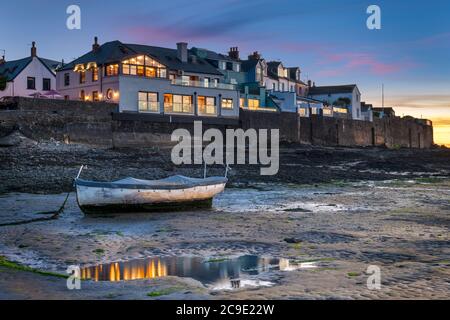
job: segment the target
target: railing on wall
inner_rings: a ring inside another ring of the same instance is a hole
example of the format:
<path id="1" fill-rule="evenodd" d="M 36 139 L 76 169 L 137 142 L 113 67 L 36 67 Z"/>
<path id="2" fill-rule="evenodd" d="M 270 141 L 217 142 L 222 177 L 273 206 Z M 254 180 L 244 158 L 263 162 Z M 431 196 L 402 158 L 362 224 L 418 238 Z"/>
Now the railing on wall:
<path id="1" fill-rule="evenodd" d="M 186 80 L 178 79 L 174 79 L 171 81 L 172 85 L 187 86 L 197 87 L 208 88 L 216 89 L 231 90 L 237 90 L 237 89 L 236 85 L 223 83 L 219 83 L 200 81 Z"/>
<path id="2" fill-rule="evenodd" d="M 193 114 L 194 107 L 193 104 L 172 103 L 164 103 L 164 111 L 165 113 L 184 114 Z"/>

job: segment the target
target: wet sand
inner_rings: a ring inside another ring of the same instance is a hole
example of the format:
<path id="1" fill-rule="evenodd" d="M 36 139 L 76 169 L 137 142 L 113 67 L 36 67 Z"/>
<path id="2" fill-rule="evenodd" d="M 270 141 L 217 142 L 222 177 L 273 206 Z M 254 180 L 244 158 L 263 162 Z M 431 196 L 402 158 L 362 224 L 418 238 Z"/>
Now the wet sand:
<path id="1" fill-rule="evenodd" d="M 216 199 L 212 210 L 99 217 L 86 217 L 80 211 L 72 194 L 65 212 L 58 220 L 0 228 L 0 254 L 11 260 L 43 270 L 64 272 L 68 265 L 90 266 L 105 263 L 157 256 L 190 255 L 207 259 L 236 257 L 248 254 L 291 259 L 297 261 L 316 261 L 318 268 L 289 271 L 274 271 L 260 276 L 261 280 L 274 282 L 275 286 L 229 291 L 213 290 L 194 280 L 176 277 L 120 282 L 104 282 L 82 281 L 82 290 L 68 291 L 63 279 L 0 267 L 0 299 L 284 299 L 450 299 L 450 240 L 448 231 L 450 226 L 450 179 L 442 172 L 444 178 L 405 178 L 401 180 L 301 185 L 284 183 L 252 183 L 251 187 L 230 188 Z M 62 203 L 65 194 L 45 195 L 22 193 L 6 193 L 1 196 L 2 209 L 0 223 L 32 218 L 34 212 L 54 210 Z M 381 267 L 381 290 L 368 290 L 366 283 L 368 276 L 365 272 L 370 264 Z"/>

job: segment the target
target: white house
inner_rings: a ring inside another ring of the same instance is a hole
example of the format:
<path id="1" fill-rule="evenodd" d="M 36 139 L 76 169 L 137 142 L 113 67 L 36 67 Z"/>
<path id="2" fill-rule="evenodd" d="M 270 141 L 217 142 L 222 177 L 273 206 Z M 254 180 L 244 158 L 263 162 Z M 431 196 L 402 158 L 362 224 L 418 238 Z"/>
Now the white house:
<path id="1" fill-rule="evenodd" d="M 177 43 L 177 49 L 165 48 L 135 44 L 125 44 L 119 41 L 114 41 L 99 45 L 96 37 L 92 50 L 86 54 L 61 68 L 57 72 L 57 90 L 67 99 L 73 100 L 108 101 L 118 103 L 120 112 L 167 114 L 174 114 L 190 116 L 204 116 L 237 118 L 239 114 L 239 93 L 236 86 L 227 82 L 222 72 L 187 48 L 187 43 Z"/>
<path id="2" fill-rule="evenodd" d="M 350 118 L 357 120 L 362 120 L 361 105 L 361 94 L 356 84 L 352 84 L 350 85 L 328 86 L 316 86 L 314 85 L 310 87 L 308 93 L 308 97 L 317 100 L 321 101 L 333 107 L 335 113 L 342 113 L 346 112 Z"/>
<path id="3" fill-rule="evenodd" d="M 56 90 L 56 75 L 55 70 L 61 63 L 49 59 L 45 59 L 37 56 L 37 49 L 34 41 L 33 43 L 30 56 L 19 60 L 10 61 L 6 61 L 4 56 L 0 60 L 0 98 L 5 97 L 10 97 L 19 96 L 28 97 L 34 94 L 46 94 L 53 90 Z M 1 85 L 2 82 L 7 85 Z"/>

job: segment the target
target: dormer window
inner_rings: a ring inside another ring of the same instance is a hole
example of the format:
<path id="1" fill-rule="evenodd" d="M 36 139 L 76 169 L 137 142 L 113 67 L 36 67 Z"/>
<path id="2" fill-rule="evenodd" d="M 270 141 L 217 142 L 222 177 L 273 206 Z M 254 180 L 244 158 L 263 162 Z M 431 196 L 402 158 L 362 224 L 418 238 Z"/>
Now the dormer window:
<path id="1" fill-rule="evenodd" d="M 167 78 L 167 68 L 163 65 L 151 58 L 147 56 L 138 56 L 122 61 L 122 73 L 125 75 L 131 75 L 143 77 L 154 78 Z"/>

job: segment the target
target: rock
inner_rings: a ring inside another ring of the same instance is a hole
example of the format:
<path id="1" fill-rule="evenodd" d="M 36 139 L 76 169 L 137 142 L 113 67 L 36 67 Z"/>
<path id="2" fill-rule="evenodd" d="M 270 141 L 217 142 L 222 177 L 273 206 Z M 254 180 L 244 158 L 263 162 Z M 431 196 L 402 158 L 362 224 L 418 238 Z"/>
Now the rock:
<path id="1" fill-rule="evenodd" d="M 24 145 L 35 145 L 38 143 L 37 142 L 26 137 L 17 130 L 7 136 L 0 138 L 0 147 L 14 147 Z"/>

